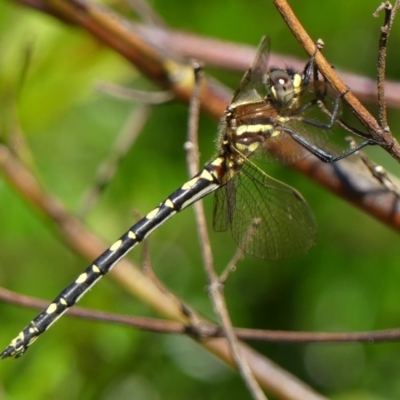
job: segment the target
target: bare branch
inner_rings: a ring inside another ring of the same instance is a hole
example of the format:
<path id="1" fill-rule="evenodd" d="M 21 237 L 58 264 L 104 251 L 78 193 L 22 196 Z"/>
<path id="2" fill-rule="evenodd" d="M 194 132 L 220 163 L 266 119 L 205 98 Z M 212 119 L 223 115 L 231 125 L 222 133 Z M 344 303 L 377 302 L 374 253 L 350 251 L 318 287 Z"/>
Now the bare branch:
<path id="1" fill-rule="evenodd" d="M 227 307 L 214 265 L 211 247 L 206 225 L 206 219 L 202 202 L 196 202 L 193 206 L 197 223 L 197 227 L 202 253 L 203 262 L 208 281 L 210 297 L 213 303 L 214 308 L 229 344 L 234 362 L 238 370 L 254 399 L 259 400 L 268 400 L 256 380 L 246 360 L 241 352 L 238 340 L 234 333 L 232 324 Z M 198 146 L 198 128 L 200 91 L 203 80 L 202 71 L 199 64 L 194 64 L 195 80 L 195 84 L 191 100 L 190 105 L 187 147 L 187 161 L 189 172 L 189 176 L 194 176 L 199 169 L 198 155 L 199 153 Z"/>

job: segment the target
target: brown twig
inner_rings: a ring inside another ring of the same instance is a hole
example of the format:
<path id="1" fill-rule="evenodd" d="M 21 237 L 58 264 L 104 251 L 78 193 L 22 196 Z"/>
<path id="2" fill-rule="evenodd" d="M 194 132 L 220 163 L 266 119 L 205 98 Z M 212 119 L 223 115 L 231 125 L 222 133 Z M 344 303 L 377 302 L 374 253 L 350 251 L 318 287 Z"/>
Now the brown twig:
<path id="1" fill-rule="evenodd" d="M 393 329 L 363 332 L 315 332 L 277 331 L 240 328 L 234 328 L 235 335 L 242 340 L 281 343 L 372 343 L 400 341 L 400 329 Z M 102 322 L 121 324 L 122 325 L 157 333 L 188 334 L 200 339 L 224 337 L 224 333 L 220 327 L 207 323 L 203 319 L 199 324 L 193 325 L 188 325 L 178 322 L 111 313 L 75 306 L 67 311 L 67 316 Z M 19 294 L 0 287 L 0 299 L 9 303 L 29 308 L 40 310 L 48 306 L 48 301 L 29 296 Z"/>
<path id="2" fill-rule="evenodd" d="M 393 181 L 389 176 L 387 172 L 383 167 L 372 162 L 366 155 L 363 151 L 360 150 L 356 152 L 359 156 L 361 160 L 371 173 L 371 175 L 377 179 L 388 192 L 392 192 L 397 198 L 400 198 L 400 191 L 399 187 L 395 185 Z M 347 140 L 349 141 L 350 145 L 353 149 L 356 147 L 356 143 L 352 137 L 348 137 Z"/>
<path id="3" fill-rule="evenodd" d="M 378 17 L 380 12 L 384 9 L 385 11 L 385 17 L 384 24 L 381 28 L 381 33 L 379 43 L 377 74 L 377 89 L 378 95 L 379 117 L 379 122 L 382 128 L 388 130 L 387 112 L 386 103 L 385 85 L 386 65 L 387 43 L 394 19 L 400 6 L 400 2 L 397 0 L 393 8 L 389 1 L 383 2 L 373 14 L 374 17 Z"/>
<path id="4" fill-rule="evenodd" d="M 257 400 L 268 400 L 256 380 L 245 358 L 241 352 L 238 340 L 235 335 L 220 282 L 214 267 L 213 257 L 206 224 L 206 219 L 202 202 L 196 202 L 193 206 L 201 249 L 204 267 L 207 277 L 210 297 L 226 338 L 229 344 L 234 362 L 253 398 Z M 200 65 L 194 63 L 195 83 L 189 109 L 188 138 L 186 143 L 187 153 L 187 160 L 189 176 L 194 176 L 199 169 L 198 128 L 201 86 L 204 79 Z"/>
<path id="5" fill-rule="evenodd" d="M 220 275 L 219 280 L 220 284 L 224 284 L 228 278 L 230 274 L 236 270 L 236 265 L 239 261 L 239 260 L 243 258 L 244 254 L 242 249 L 238 247 L 235 253 L 224 270 Z"/>
<path id="6" fill-rule="evenodd" d="M 379 118 L 379 122 L 380 126 L 384 129 L 388 129 L 387 115 L 385 93 L 384 83 L 385 77 L 386 65 L 387 43 L 388 38 L 391 28 L 391 24 L 392 20 L 391 16 L 392 12 L 392 7 L 390 2 L 386 1 L 380 5 L 373 15 L 378 18 L 380 11 L 385 10 L 385 17 L 384 24 L 381 28 L 381 31 L 379 43 L 378 59 L 377 72 L 377 92 L 378 96 Z"/>

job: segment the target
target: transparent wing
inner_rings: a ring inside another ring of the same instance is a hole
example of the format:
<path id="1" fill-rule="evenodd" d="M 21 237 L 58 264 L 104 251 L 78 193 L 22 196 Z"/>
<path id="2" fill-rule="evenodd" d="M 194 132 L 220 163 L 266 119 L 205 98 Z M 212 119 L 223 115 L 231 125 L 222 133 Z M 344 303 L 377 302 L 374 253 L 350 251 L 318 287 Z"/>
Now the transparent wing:
<path id="1" fill-rule="evenodd" d="M 224 186 L 220 189 L 215 192 L 214 197 L 213 229 L 217 232 L 221 232 L 225 231 L 229 228 L 231 224 L 228 206 L 227 203 L 229 197 L 236 195 L 231 191 L 234 190 L 234 184 L 230 184 Z"/>
<path id="2" fill-rule="evenodd" d="M 250 67 L 246 72 L 232 98 L 231 103 L 245 103 L 257 101 L 265 97 L 266 93 L 265 77 L 268 70 L 268 63 L 270 51 L 270 42 L 268 37 L 263 37 L 261 40 L 257 50 L 256 55 Z"/>
<path id="3" fill-rule="evenodd" d="M 311 211 L 302 196 L 294 189 L 266 175 L 253 164 L 246 162 L 239 173 L 215 194 L 218 196 L 214 216 L 214 227 L 218 229 L 230 227 L 234 238 L 240 248 L 245 252 L 260 258 L 271 259 L 277 259 L 305 253 L 314 243 L 317 229 L 315 221 Z M 220 213 L 225 213 L 222 217 Z"/>

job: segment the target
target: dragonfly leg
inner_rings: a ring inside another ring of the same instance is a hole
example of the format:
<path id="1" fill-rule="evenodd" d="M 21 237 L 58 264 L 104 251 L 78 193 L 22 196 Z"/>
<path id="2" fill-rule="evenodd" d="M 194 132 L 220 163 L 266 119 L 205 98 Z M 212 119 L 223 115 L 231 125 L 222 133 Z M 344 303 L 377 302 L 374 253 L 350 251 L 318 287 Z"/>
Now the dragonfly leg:
<path id="1" fill-rule="evenodd" d="M 310 143 L 303 137 L 299 135 L 294 131 L 287 128 L 283 128 L 282 130 L 289 134 L 292 138 L 294 140 L 322 161 L 326 163 L 332 163 L 338 161 L 351 155 L 355 153 L 362 148 L 368 145 L 372 145 L 379 144 L 371 138 L 367 139 L 353 148 L 343 152 L 339 155 L 335 156 L 316 146 Z"/>

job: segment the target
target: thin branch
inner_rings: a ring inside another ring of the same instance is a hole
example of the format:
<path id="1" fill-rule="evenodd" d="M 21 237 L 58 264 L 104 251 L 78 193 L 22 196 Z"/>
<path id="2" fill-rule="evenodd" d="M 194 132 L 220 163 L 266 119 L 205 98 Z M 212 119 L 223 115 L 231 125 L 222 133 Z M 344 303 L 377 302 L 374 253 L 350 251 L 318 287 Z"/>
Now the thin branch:
<path id="1" fill-rule="evenodd" d="M 187 326 L 178 322 L 162 320 L 151 318 L 134 317 L 130 316 L 106 312 L 75 306 L 67 311 L 66 315 L 73 317 L 100 322 L 114 323 L 133 327 L 151 332 L 184 334 L 187 333 Z M 44 300 L 29 296 L 19 294 L 0 287 L 0 299 L 7 302 L 28 308 L 41 310 L 47 307 L 49 303 L 48 300 Z"/>
<path id="2" fill-rule="evenodd" d="M 210 241 L 207 230 L 206 219 L 202 202 L 196 202 L 193 206 L 196 220 L 198 233 L 201 247 L 203 262 L 208 281 L 210 297 L 217 315 L 229 344 L 234 362 L 253 398 L 257 400 L 268 400 L 256 380 L 245 358 L 241 352 L 239 342 L 233 331 L 233 327 L 222 291 L 222 287 L 220 283 L 214 267 L 213 256 Z M 189 114 L 188 137 L 186 145 L 187 150 L 187 163 L 190 176 L 194 176 L 199 169 L 198 129 L 199 123 L 200 97 L 201 85 L 204 79 L 200 65 L 194 63 L 195 82 L 192 97 L 190 101 Z"/>
<path id="3" fill-rule="evenodd" d="M 386 67 L 387 43 L 388 38 L 391 28 L 391 19 L 392 7 L 390 2 L 386 1 L 380 5 L 373 15 L 377 18 L 381 10 L 385 9 L 385 19 L 384 24 L 381 28 L 381 31 L 379 43 L 378 59 L 377 74 L 377 92 L 378 96 L 379 116 L 379 122 L 380 126 L 384 129 L 388 126 L 386 105 L 384 84 Z"/>
<path id="4" fill-rule="evenodd" d="M 267 342 L 276 343 L 379 343 L 396 342 L 400 340 L 400 329 L 395 329 L 361 332 L 312 332 L 278 331 L 264 330 L 241 328 L 234 328 L 235 335 L 242 340 Z M 201 321 L 196 325 L 186 325 L 179 322 L 111 313 L 75 306 L 67 311 L 66 316 L 74 317 L 93 321 L 119 324 L 155 333 L 188 334 L 196 338 L 215 338 L 224 337 L 224 333 L 220 327 Z M 4 288 L 0 287 L 0 299 L 6 302 L 28 308 L 40 310 L 48 306 L 48 301 L 10 291 Z"/>
<path id="5" fill-rule="evenodd" d="M 230 274 L 236 270 L 236 265 L 239 261 L 239 260 L 243 258 L 244 254 L 242 249 L 238 247 L 234 255 L 224 270 L 220 275 L 219 280 L 220 284 L 224 284 L 228 278 Z"/>
<path id="6" fill-rule="evenodd" d="M 384 9 L 385 11 L 385 17 L 384 24 L 381 28 L 381 33 L 379 43 L 377 74 L 377 88 L 379 112 L 379 122 L 382 128 L 388 130 L 387 111 L 386 104 L 385 83 L 386 67 L 387 45 L 388 38 L 393 25 L 394 19 L 400 6 L 400 2 L 397 0 L 393 8 L 389 1 L 383 2 L 373 14 L 374 17 L 378 17 L 380 12 Z"/>
<path id="7" fill-rule="evenodd" d="M 364 164 L 370 171 L 372 176 L 376 178 L 383 186 L 387 191 L 391 192 L 398 198 L 400 198 L 400 191 L 399 187 L 395 185 L 393 181 L 389 176 L 386 170 L 381 165 L 377 165 L 370 160 L 362 150 L 356 152 L 359 156 L 361 160 Z M 351 137 L 347 138 L 348 142 L 349 140 L 350 146 L 354 149 L 356 146 L 356 141 Z"/>

